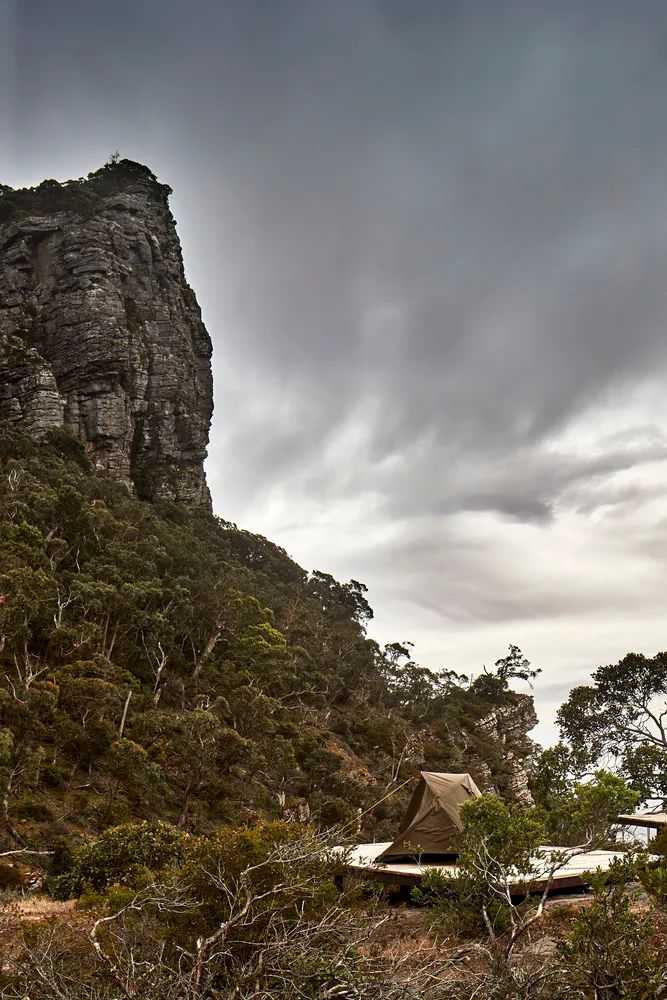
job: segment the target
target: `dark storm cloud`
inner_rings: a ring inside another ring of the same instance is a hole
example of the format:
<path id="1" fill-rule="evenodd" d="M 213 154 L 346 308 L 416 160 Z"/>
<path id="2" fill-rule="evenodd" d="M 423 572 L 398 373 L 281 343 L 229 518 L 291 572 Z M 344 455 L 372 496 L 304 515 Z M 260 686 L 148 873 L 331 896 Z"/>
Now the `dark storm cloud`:
<path id="1" fill-rule="evenodd" d="M 263 531 L 284 530 L 308 563 L 327 557 L 328 515 L 352 532 L 344 572 L 366 565 L 371 582 L 400 567 L 403 598 L 418 606 L 437 605 L 443 620 L 489 620 L 584 612 L 628 599 L 623 587 L 610 594 L 607 544 L 595 535 L 599 575 L 572 589 L 569 563 L 539 586 L 507 566 L 514 530 L 525 527 L 549 559 L 552 531 L 563 530 L 558 550 L 581 543 L 564 515 L 631 517 L 664 494 L 649 473 L 666 456 L 665 416 L 637 405 L 638 386 L 664 381 L 667 370 L 667 186 L 667 6 L 651 0 L 524 0 L 306 0 L 114 0 L 14 0 L 13 146 L 2 169 L 14 183 L 87 172 L 114 150 L 149 163 L 172 187 L 189 277 L 201 300 L 216 347 L 217 405 L 210 466 L 218 510 Z M 560 440 L 574 424 L 585 438 L 587 410 L 597 407 L 626 417 L 585 447 Z M 462 529 L 459 519 L 496 517 L 497 536 Z M 299 541 L 299 525 L 323 517 L 321 532 Z M 456 569 L 456 586 L 440 581 L 444 562 Z M 640 548 L 646 544 L 634 520 L 629 534 Z"/>
<path id="2" fill-rule="evenodd" d="M 667 14 L 657 4 L 433 3 L 400 4 L 366 0 L 286 3 L 80 2 L 24 2 L 19 51 L 18 121 L 25 124 L 24 158 L 33 146 L 36 120 L 54 141 L 59 131 L 82 147 L 90 127 L 130 155 L 167 144 L 190 185 L 177 193 L 185 213 L 201 193 L 198 217 L 223 230 L 224 259 L 197 259 L 198 285 L 213 283 L 221 267 L 228 311 L 239 329 L 219 331 L 221 349 L 240 356 L 276 396 L 288 389 L 295 410 L 277 430 L 290 461 L 302 462 L 362 396 L 376 399 L 371 451 L 380 457 L 432 430 L 459 449 L 502 451 L 540 438 L 615 380 L 642 373 L 665 359 L 663 270 L 667 249 L 664 184 L 667 144 L 661 125 L 667 93 L 664 61 Z M 282 453 L 274 444 L 253 450 L 242 437 L 249 479 Z M 266 415 L 261 407 L 244 432 L 255 439 Z"/>

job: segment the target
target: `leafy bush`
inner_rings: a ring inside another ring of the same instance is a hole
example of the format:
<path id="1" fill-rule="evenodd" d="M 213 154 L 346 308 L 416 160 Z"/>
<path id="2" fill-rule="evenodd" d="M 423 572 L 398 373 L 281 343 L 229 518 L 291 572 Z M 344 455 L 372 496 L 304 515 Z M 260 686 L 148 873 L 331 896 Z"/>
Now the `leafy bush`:
<path id="1" fill-rule="evenodd" d="M 53 812 L 47 805 L 41 802 L 30 799 L 18 804 L 15 809 L 15 815 L 21 819 L 41 821 L 47 821 L 53 819 Z"/>
<path id="2" fill-rule="evenodd" d="M 585 996 L 625 997 L 629 1000 L 655 1000 L 667 958 L 667 943 L 664 934 L 656 938 L 655 914 L 645 907 L 641 909 L 634 907 L 629 887 L 637 876 L 637 868 L 631 863 L 616 862 L 608 873 L 598 873 L 592 877 L 591 884 L 595 897 L 592 905 L 581 910 L 573 919 L 571 934 L 558 945 L 559 954 L 565 964 L 571 986 L 584 991 Z"/>
<path id="3" fill-rule="evenodd" d="M 143 822 L 125 824 L 107 829 L 93 842 L 82 847 L 73 855 L 70 871 L 57 880 L 56 889 L 59 895 L 78 895 L 87 884 L 97 891 L 103 890 L 111 883 L 129 884 L 141 869 L 147 869 L 152 872 L 158 872 L 168 866 L 180 864 L 184 859 L 190 839 L 187 834 L 164 822 L 153 823 Z"/>
<path id="4" fill-rule="evenodd" d="M 538 756 L 531 782 L 531 790 L 536 801 L 544 810 L 549 842 L 562 845 L 573 845 L 595 841 L 600 847 L 605 838 L 609 838 L 614 819 L 620 814 L 633 812 L 639 803 L 642 794 L 621 777 L 602 768 L 583 780 L 577 780 L 577 774 L 581 772 L 577 757 L 565 744 L 561 743 L 544 751 Z"/>
<path id="5" fill-rule="evenodd" d="M 191 855 L 185 865 L 137 887 L 109 886 L 103 897 L 87 888 L 75 922 L 30 928 L 14 952 L 2 993 L 9 1000 L 48 1000 L 75 996 L 81 1000 L 113 1000 L 121 995 L 139 1000 L 229 997 L 246 1000 L 268 997 L 276 1000 L 371 997 L 393 1000 L 446 1000 L 432 972 L 411 968 L 408 977 L 400 962 L 376 953 L 372 939 L 383 919 L 353 899 L 333 894 L 331 877 L 341 859 L 332 855 L 330 838 L 284 824 L 269 824 L 258 829 L 220 830 L 215 836 L 193 842 Z"/>
<path id="6" fill-rule="evenodd" d="M 651 839 L 649 843 L 649 849 L 650 853 L 658 855 L 667 856 L 667 827 L 663 827 L 656 836 Z"/>
<path id="7" fill-rule="evenodd" d="M 411 891 L 412 899 L 420 905 L 428 907 L 428 915 L 427 922 L 430 930 L 439 939 L 446 937 L 468 938 L 475 939 L 485 935 L 486 929 L 481 910 L 477 899 L 457 892 L 456 884 L 446 877 L 435 867 L 426 871 L 420 885 Z M 509 930 L 508 908 L 499 901 L 490 900 L 487 905 L 487 912 L 492 927 L 498 936 Z"/>
<path id="8" fill-rule="evenodd" d="M 0 862 L 0 890 L 14 890 L 23 887 L 23 877 L 19 868 L 10 864 Z"/>
<path id="9" fill-rule="evenodd" d="M 66 766 L 55 764 L 50 762 L 43 765 L 41 769 L 41 781 L 46 787 L 55 788 L 62 788 L 66 787 L 70 774 L 69 770 Z"/>

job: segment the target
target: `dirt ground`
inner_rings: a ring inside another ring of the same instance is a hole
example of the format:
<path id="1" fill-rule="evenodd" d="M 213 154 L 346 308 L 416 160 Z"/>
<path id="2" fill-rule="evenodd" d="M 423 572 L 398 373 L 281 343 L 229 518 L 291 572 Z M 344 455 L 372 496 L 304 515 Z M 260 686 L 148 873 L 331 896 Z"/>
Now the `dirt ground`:
<path id="1" fill-rule="evenodd" d="M 54 916 L 62 917 L 72 912 L 74 905 L 73 901 L 59 901 L 43 895 L 33 895 L 6 901 L 0 901 L 0 921 L 8 920 L 13 923 L 22 923 L 34 921 Z"/>

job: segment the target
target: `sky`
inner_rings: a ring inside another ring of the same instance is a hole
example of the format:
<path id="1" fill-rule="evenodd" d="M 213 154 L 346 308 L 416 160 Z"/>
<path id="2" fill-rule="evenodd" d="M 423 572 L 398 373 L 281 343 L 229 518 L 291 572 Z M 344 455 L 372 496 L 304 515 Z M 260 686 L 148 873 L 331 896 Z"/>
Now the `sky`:
<path id="1" fill-rule="evenodd" d="M 382 642 L 411 640 L 420 663 L 471 673 L 493 664 L 513 642 L 543 671 L 535 689 L 541 741 L 553 742 L 555 708 L 598 666 L 633 650 L 651 655 L 664 647 L 667 567 L 667 4 L 656 0 L 116 0 L 0 0 L 0 181 L 16 187 L 87 174 L 114 152 L 148 164 L 170 186 L 189 281 L 195 289 L 214 344 L 215 411 L 207 470 L 217 514 L 281 543 L 302 566 L 365 582 L 375 614 L 370 633 Z"/>

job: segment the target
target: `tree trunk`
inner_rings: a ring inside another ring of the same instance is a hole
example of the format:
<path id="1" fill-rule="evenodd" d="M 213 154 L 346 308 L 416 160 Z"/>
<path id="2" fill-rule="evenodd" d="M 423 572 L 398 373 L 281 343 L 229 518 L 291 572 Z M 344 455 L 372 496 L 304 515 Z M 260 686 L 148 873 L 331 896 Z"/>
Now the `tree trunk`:
<path id="1" fill-rule="evenodd" d="M 124 706 L 121 720 L 119 728 L 119 737 L 123 738 L 124 729 L 126 721 L 129 706 L 132 694 L 132 687 L 128 691 L 128 692 Z"/>

